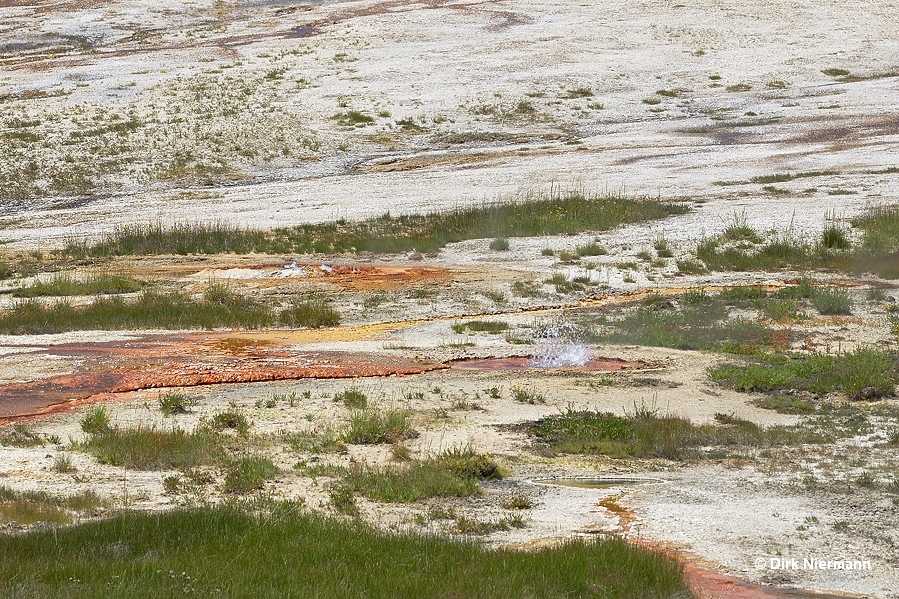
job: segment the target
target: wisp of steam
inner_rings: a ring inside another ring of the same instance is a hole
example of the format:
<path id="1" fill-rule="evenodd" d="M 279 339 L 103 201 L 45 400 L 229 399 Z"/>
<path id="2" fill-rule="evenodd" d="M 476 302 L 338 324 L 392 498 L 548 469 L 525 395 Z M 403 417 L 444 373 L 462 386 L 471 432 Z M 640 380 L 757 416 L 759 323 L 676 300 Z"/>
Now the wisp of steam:
<path id="1" fill-rule="evenodd" d="M 545 326 L 533 335 L 540 345 L 539 350 L 531 362 L 533 366 L 545 368 L 558 367 L 572 367 L 585 365 L 591 357 L 587 348 L 581 341 L 579 328 L 562 317 L 555 322 Z"/>

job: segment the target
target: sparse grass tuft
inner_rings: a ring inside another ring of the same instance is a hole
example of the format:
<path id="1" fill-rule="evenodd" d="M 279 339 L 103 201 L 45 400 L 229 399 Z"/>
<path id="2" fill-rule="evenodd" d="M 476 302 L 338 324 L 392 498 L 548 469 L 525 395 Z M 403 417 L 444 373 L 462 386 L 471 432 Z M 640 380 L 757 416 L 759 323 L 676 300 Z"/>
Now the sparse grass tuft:
<path id="1" fill-rule="evenodd" d="M 251 423 L 243 413 L 235 409 L 225 411 L 216 413 L 213 416 L 210 423 L 211 427 L 216 430 L 223 430 L 228 429 L 235 430 L 239 435 L 244 436 L 248 434 Z"/>
<path id="2" fill-rule="evenodd" d="M 546 402 L 545 395 L 532 388 L 516 385 L 511 388 L 512 399 L 516 402 L 530 404 L 542 404 Z"/>

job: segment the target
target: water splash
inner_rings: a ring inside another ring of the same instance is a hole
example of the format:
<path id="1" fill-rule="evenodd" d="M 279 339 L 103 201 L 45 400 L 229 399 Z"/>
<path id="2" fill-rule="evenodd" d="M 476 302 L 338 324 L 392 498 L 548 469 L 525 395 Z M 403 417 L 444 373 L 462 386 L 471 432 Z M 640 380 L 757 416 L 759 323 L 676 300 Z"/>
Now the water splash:
<path id="1" fill-rule="evenodd" d="M 581 341 L 581 331 L 577 326 L 569 322 L 564 317 L 551 324 L 541 328 L 534 336 L 540 343 L 540 350 L 531 362 L 533 366 L 544 368 L 561 367 L 575 367 L 584 366 L 591 358 L 589 351 Z"/>

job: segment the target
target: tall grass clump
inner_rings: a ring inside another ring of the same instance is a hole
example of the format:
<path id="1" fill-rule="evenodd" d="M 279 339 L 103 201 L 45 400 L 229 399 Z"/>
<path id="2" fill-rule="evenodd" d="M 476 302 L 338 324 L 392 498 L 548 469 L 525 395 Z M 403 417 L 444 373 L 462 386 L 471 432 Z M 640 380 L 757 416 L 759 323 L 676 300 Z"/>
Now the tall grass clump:
<path id="1" fill-rule="evenodd" d="M 141 426 L 136 428 L 124 428 L 114 427 L 102 432 L 91 434 L 85 440 L 73 444 L 72 448 L 92 455 L 101 463 L 138 470 L 162 470 L 191 468 L 215 463 L 222 455 L 221 438 L 213 432 L 200 428 L 190 433 L 178 428 L 167 430 Z"/>
<path id="2" fill-rule="evenodd" d="M 899 204 L 891 205 L 877 206 L 869 208 L 861 215 L 852 220 L 852 225 L 862 230 L 863 234 L 860 245 L 854 255 L 851 267 L 856 272 L 871 272 L 885 278 L 899 278 Z"/>
<path id="3" fill-rule="evenodd" d="M 338 325 L 341 319 L 340 314 L 330 306 L 328 302 L 320 297 L 311 299 L 294 301 L 279 313 L 278 318 L 281 324 L 291 327 L 301 327 L 318 328 Z"/>
<path id="4" fill-rule="evenodd" d="M 280 505 L 252 513 L 230 506 L 168 511 L 160 513 L 122 512 L 104 520 L 66 528 L 0 537 L 0 554 L 16 557 L 0 561 L 0 595 L 11 597 L 40 597 L 44 599 L 83 599 L 97 597 L 144 599 L 185 595 L 235 597 L 365 597 L 381 599 L 400 597 L 474 597 L 492 599 L 533 596 L 547 599 L 594 596 L 601 587 L 604 599 L 688 597 L 682 566 L 663 553 L 639 548 L 619 538 L 573 539 L 552 547 L 526 551 L 507 549 L 490 550 L 479 542 L 405 533 L 387 533 L 358 522 L 343 522 L 304 512 L 297 507 Z"/>
<path id="5" fill-rule="evenodd" d="M 509 201 L 462 207 L 449 211 L 395 216 L 387 215 L 359 222 L 339 221 L 263 231 L 242 229 L 222 224 L 195 224 L 132 226 L 116 230 L 98 243 L 70 242 L 64 253 L 75 256 L 240 253 L 256 252 L 273 253 L 314 253 L 435 251 L 449 243 L 479 238 L 489 239 L 551 235 L 606 230 L 619 225 L 686 213 L 689 209 L 686 205 L 645 198 L 634 199 L 614 194 L 591 194 L 579 189 L 565 191 L 554 189 L 547 192 L 532 194 Z"/>
<path id="6" fill-rule="evenodd" d="M 393 409 L 383 410 L 368 408 L 369 409 L 353 410 L 350 415 L 348 424 L 341 436 L 344 442 L 354 444 L 368 444 L 393 443 L 409 438 L 413 432 L 411 424 L 409 411 L 401 409 Z"/>
<path id="7" fill-rule="evenodd" d="M 277 473 L 277 469 L 271 459 L 266 456 L 256 455 L 247 455 L 228 461 L 225 466 L 225 477 L 223 491 L 227 493 L 236 493 L 241 494 L 264 488 L 265 481 L 272 479 Z"/>

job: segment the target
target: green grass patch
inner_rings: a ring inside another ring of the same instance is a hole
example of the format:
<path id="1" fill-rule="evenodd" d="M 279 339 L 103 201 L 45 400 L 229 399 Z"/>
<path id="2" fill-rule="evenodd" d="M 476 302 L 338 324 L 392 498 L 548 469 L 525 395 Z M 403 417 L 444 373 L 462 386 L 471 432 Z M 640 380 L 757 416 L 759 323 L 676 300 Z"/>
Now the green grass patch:
<path id="1" fill-rule="evenodd" d="M 790 414 L 810 414 L 815 412 L 815 406 L 812 402 L 802 398 L 788 395 L 774 395 L 770 396 L 763 396 L 752 400 L 753 405 L 765 409 L 769 409 L 779 413 Z"/>
<path id="2" fill-rule="evenodd" d="M 0 595 L 25 599 L 82 599 L 112 596 L 123 599 L 154 599 L 188 594 L 237 598 L 266 597 L 390 598 L 399 597 L 475 597 L 486 599 L 516 597 L 558 598 L 595 595 L 600 587 L 606 599 L 629 599 L 688 596 L 681 565 L 661 553 L 640 549 L 619 538 L 573 539 L 554 547 L 531 551 L 489 550 L 475 541 L 446 539 L 430 536 L 381 532 L 359 523 L 341 523 L 283 505 L 256 515 L 230 506 L 157 513 L 125 512 L 103 521 L 25 535 L 0 537 L 0 553 L 17 557 L 0 561 Z"/>
<path id="3" fill-rule="evenodd" d="M 413 432 L 411 424 L 409 411 L 401 409 L 394 409 L 382 410 L 370 409 L 353 410 L 350 415 L 348 425 L 342 433 L 341 438 L 344 442 L 354 444 L 368 444 L 393 443 L 410 438 Z"/>
<path id="4" fill-rule="evenodd" d="M 538 421 L 528 426 L 528 433 L 557 453 L 608 455 L 614 458 L 636 457 L 681 460 L 703 457 L 703 449 L 710 446 L 737 447 L 756 447 L 808 441 L 811 435 L 802 435 L 785 427 L 772 427 L 764 429 L 751 422 L 728 416 L 722 424 L 694 425 L 686 418 L 674 415 L 660 415 L 655 411 L 642 407 L 623 417 L 609 412 L 575 411 L 570 409 L 565 413 Z"/>
<path id="5" fill-rule="evenodd" d="M 210 286 L 203 299 L 196 300 L 185 294 L 176 293 L 166 294 L 146 290 L 134 301 L 126 301 L 120 297 L 99 297 L 87 306 L 74 306 L 65 302 L 46 305 L 35 299 L 23 301 L 0 315 L 0 332 L 11 334 L 29 334 L 52 333 L 76 330 L 116 330 L 157 328 L 164 329 L 190 329 L 195 328 L 212 329 L 218 327 L 260 328 L 273 324 L 274 314 L 271 308 L 259 302 L 217 286 Z"/>
<path id="6" fill-rule="evenodd" d="M 93 456 L 101 463 L 137 470 L 160 470 L 185 469 L 214 464 L 220 459 L 223 453 L 222 440 L 220 436 L 212 431 L 202 428 L 189 432 L 176 428 L 168 430 L 140 426 L 136 428 L 125 428 L 113 427 L 103 432 L 91 434 L 84 441 L 72 443 L 72 449 L 85 452 Z"/>
<path id="7" fill-rule="evenodd" d="M 505 202 L 460 208 L 451 211 L 395 216 L 388 215 L 360 222 L 340 221 L 264 231 L 243 229 L 224 224 L 134 225 L 115 230 L 97 243 L 70 242 L 63 253 L 74 256 L 144 255 L 158 254 L 275 253 L 326 253 L 359 252 L 393 253 L 414 250 L 435 251 L 452 242 L 481 238 L 541 236 L 606 230 L 622 224 L 660 218 L 690 211 L 686 205 L 645 198 L 636 199 L 613 194 L 590 194 L 580 190 L 563 191 L 556 189 L 549 192 L 517 198 Z"/>
<path id="8" fill-rule="evenodd" d="M 348 408 L 355 409 L 363 409 L 367 407 L 368 403 L 367 395 L 361 390 L 355 387 L 353 388 L 347 389 L 334 395 L 334 401 L 341 403 Z"/>
<path id="9" fill-rule="evenodd" d="M 340 314 L 330 306 L 328 302 L 321 298 L 311 298 L 313 299 L 295 301 L 279 313 L 278 318 L 281 324 L 292 327 L 302 326 L 312 328 L 319 328 L 339 325 L 341 319 Z"/>
<path id="10" fill-rule="evenodd" d="M 56 275 L 47 281 L 43 282 L 36 282 L 13 291 L 13 297 L 28 298 L 46 296 L 69 296 L 128 293 L 142 290 L 143 283 L 125 275 L 117 275 L 106 273 L 94 273 L 82 278 L 76 278 L 70 273 Z"/>
<path id="11" fill-rule="evenodd" d="M 591 309 L 575 312 L 571 318 L 582 328 L 588 332 L 585 339 L 590 342 L 650 346 L 692 350 L 711 350 L 735 353 L 753 353 L 771 348 L 774 334 L 773 330 L 747 318 L 730 318 L 727 298 L 720 296 L 712 296 L 695 292 L 689 292 L 679 297 L 677 308 L 669 301 L 659 296 L 658 301 L 651 297 L 638 306 L 627 311 L 622 317 L 610 318 L 603 310 Z"/>
<path id="12" fill-rule="evenodd" d="M 60 496 L 52 495 L 43 491 L 18 491 L 0 484 L 0 526 L 13 522 L 22 525 L 29 525 L 41 522 L 56 524 L 67 524 L 80 517 L 100 507 L 106 507 L 108 503 L 100 498 L 95 492 L 89 490 L 70 496 Z"/>
<path id="13" fill-rule="evenodd" d="M 478 481 L 495 480 L 502 478 L 501 468 L 490 456 L 476 452 L 469 447 L 449 449 L 430 459 L 389 467 L 377 467 L 358 465 L 348 468 L 338 468 L 328 473 L 340 477 L 340 481 L 335 487 L 365 496 L 375 501 L 393 503 L 408 503 L 431 497 L 465 497 L 481 493 Z"/>
<path id="14" fill-rule="evenodd" d="M 739 391 L 771 392 L 793 390 L 800 390 L 820 394 L 837 391 L 845 394 L 852 399 L 873 398 L 893 395 L 899 376 L 899 367 L 895 356 L 881 350 L 866 348 L 859 348 L 854 351 L 836 355 L 807 355 L 767 356 L 762 359 L 726 364 L 711 368 L 708 373 L 711 380 Z"/>
<path id="15" fill-rule="evenodd" d="M 814 269 L 827 268 L 860 273 L 869 272 L 885 278 L 899 278 L 899 205 L 868 207 L 864 213 L 852 220 L 852 226 L 862 232 L 859 242 L 851 243 L 848 231 L 832 223 L 825 227 L 818 239 L 800 239 L 789 232 L 780 232 L 766 238 L 738 219 L 720 235 L 701 240 L 696 247 L 696 255 L 709 269 L 742 271 L 769 270 L 788 268 Z M 774 175 L 770 177 L 797 177 L 807 175 L 811 176 L 827 173 L 802 173 L 798 175 Z"/>
<path id="16" fill-rule="evenodd" d="M 450 327 L 455 333 L 460 334 L 466 331 L 479 332 L 485 332 L 491 334 L 497 334 L 505 331 L 509 329 L 509 324 L 503 321 L 489 320 L 473 320 L 462 323 L 455 323 Z"/>
<path id="17" fill-rule="evenodd" d="M 277 473 L 277 469 L 271 459 L 265 456 L 257 455 L 246 455 L 228 461 L 225 465 L 225 477 L 223 491 L 227 493 L 245 494 L 263 488 L 265 481 L 272 479 Z"/>

